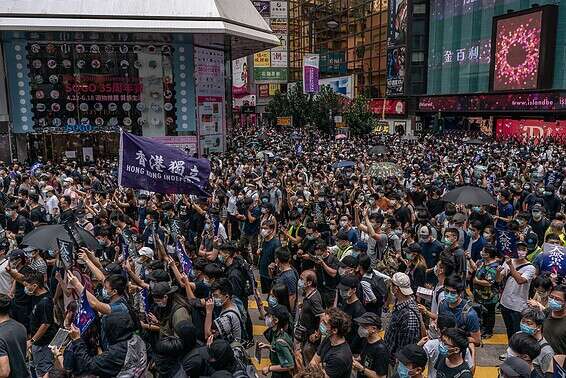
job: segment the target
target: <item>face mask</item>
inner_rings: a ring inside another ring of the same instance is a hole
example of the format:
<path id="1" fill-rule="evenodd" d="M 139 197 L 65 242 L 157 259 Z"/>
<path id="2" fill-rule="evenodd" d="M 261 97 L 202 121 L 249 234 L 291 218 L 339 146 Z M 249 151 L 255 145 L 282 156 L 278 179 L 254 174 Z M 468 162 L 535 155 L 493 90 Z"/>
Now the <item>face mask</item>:
<path id="1" fill-rule="evenodd" d="M 220 254 L 219 253 L 218 258 L 221 263 L 224 263 L 226 260 L 224 256 Z"/>
<path id="2" fill-rule="evenodd" d="M 527 255 L 527 251 L 525 250 L 518 250 L 517 253 L 518 258 L 520 259 L 524 259 Z"/>
<path id="3" fill-rule="evenodd" d="M 322 337 L 327 337 L 329 335 L 328 332 L 327 327 L 322 323 L 320 323 L 319 328 L 319 332 L 321 333 Z"/>
<path id="4" fill-rule="evenodd" d="M 340 268 L 338 269 L 338 273 L 341 277 L 342 276 L 346 273 L 346 269 L 344 268 Z"/>
<path id="5" fill-rule="evenodd" d="M 260 235 L 264 238 L 267 238 L 269 235 L 269 230 L 265 229 L 262 229 L 260 233 L 262 234 Z"/>
<path id="6" fill-rule="evenodd" d="M 273 327 L 273 321 L 271 317 L 266 317 L 265 320 L 265 324 L 267 328 L 269 328 Z"/>
<path id="7" fill-rule="evenodd" d="M 33 291 L 30 290 L 26 287 L 24 287 L 24 291 L 26 295 L 31 296 L 33 295 Z"/>
<path id="8" fill-rule="evenodd" d="M 167 306 L 167 302 L 155 302 L 158 308 L 165 308 Z"/>
<path id="9" fill-rule="evenodd" d="M 223 303 L 223 300 L 220 298 L 216 298 L 212 299 L 214 300 L 214 305 L 217 307 L 222 307 Z"/>
<path id="10" fill-rule="evenodd" d="M 405 256 L 408 261 L 410 261 L 414 259 L 414 255 L 410 254 L 406 254 Z"/>
<path id="11" fill-rule="evenodd" d="M 549 298 L 548 302 L 548 306 L 550 310 L 554 311 L 558 311 L 562 310 L 563 306 L 563 304 L 552 298 Z"/>
<path id="12" fill-rule="evenodd" d="M 106 288 L 103 287 L 102 290 L 102 298 L 105 300 L 110 300 L 111 298 L 111 296 L 106 289 Z"/>
<path id="13" fill-rule="evenodd" d="M 347 221 L 340 221 L 339 224 L 341 228 L 345 228 L 347 224 Z"/>
<path id="14" fill-rule="evenodd" d="M 298 289 L 302 289 L 301 290 L 305 288 L 305 284 L 304 280 L 300 279 L 298 281 Z"/>
<path id="15" fill-rule="evenodd" d="M 358 329 L 358 336 L 361 338 L 367 338 L 369 335 L 369 330 L 360 326 Z"/>
<path id="16" fill-rule="evenodd" d="M 438 348 L 439 354 L 444 356 L 448 355 L 448 347 L 442 342 L 440 342 L 438 346 Z"/>
<path id="17" fill-rule="evenodd" d="M 445 293 L 445 297 L 446 301 L 450 304 L 452 304 L 456 303 L 458 299 L 458 295 L 455 293 Z"/>
<path id="18" fill-rule="evenodd" d="M 435 276 L 438 276 L 438 267 L 436 264 L 433 269 L 433 272 Z"/>
<path id="19" fill-rule="evenodd" d="M 267 214 L 268 212 L 266 208 L 262 208 L 261 213 L 263 214 Z"/>
<path id="20" fill-rule="evenodd" d="M 537 329 L 533 327 L 531 327 L 523 323 L 521 323 L 520 326 L 520 331 L 524 333 L 532 336 L 533 335 L 536 333 Z"/>
<path id="21" fill-rule="evenodd" d="M 452 241 L 446 238 L 444 238 L 443 240 L 442 238 L 442 243 L 446 246 L 448 247 L 452 245 Z"/>
<path id="22" fill-rule="evenodd" d="M 274 307 L 278 305 L 278 301 L 277 298 L 276 298 L 272 296 L 271 295 L 268 299 L 268 304 L 270 307 Z"/>
<path id="23" fill-rule="evenodd" d="M 399 362 L 397 368 L 397 372 L 400 378 L 408 378 L 409 376 L 409 369 L 401 362 Z"/>
<path id="24" fill-rule="evenodd" d="M 472 211 L 475 212 L 480 212 L 481 208 L 481 207 L 474 206 L 473 208 L 472 206 Z"/>

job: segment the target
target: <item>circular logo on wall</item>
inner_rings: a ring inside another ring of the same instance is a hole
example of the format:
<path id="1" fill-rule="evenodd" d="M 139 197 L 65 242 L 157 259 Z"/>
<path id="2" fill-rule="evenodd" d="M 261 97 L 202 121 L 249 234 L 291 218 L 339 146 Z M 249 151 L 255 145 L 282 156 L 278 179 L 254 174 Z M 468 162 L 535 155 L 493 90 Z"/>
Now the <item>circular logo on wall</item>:
<path id="1" fill-rule="evenodd" d="M 53 118 L 52 121 L 52 125 L 55 127 L 60 127 L 62 122 L 60 118 Z"/>
<path id="2" fill-rule="evenodd" d="M 40 45 L 38 44 L 35 44 L 31 45 L 31 49 L 30 47 L 31 52 L 36 54 L 40 52 Z"/>
<path id="3" fill-rule="evenodd" d="M 60 104 L 56 103 L 53 103 L 51 106 L 51 110 L 54 112 L 59 112 L 61 108 Z"/>
<path id="4" fill-rule="evenodd" d="M 92 54 L 96 54 L 100 53 L 100 47 L 98 45 L 94 44 L 90 46 L 90 51 Z"/>
<path id="5" fill-rule="evenodd" d="M 119 49 L 119 51 L 123 54 L 124 54 L 128 53 L 128 49 L 129 50 L 127 45 L 121 45 Z"/>
<path id="6" fill-rule="evenodd" d="M 72 62 L 68 59 L 64 59 L 62 63 L 64 68 L 67 69 L 71 68 L 72 64 Z"/>
<path id="7" fill-rule="evenodd" d="M 116 103 L 111 103 L 108 105 L 108 109 L 112 112 L 116 111 L 117 110 L 117 106 Z"/>
<path id="8" fill-rule="evenodd" d="M 41 60 L 37 59 L 32 61 L 32 67 L 36 69 L 37 69 L 41 68 L 42 64 Z"/>
<path id="9" fill-rule="evenodd" d="M 124 103 L 122 104 L 122 108 L 125 112 L 129 112 L 131 110 L 131 106 L 130 103 Z"/>
<path id="10" fill-rule="evenodd" d="M 114 46 L 109 44 L 107 45 L 105 45 L 105 52 L 109 54 L 113 53 L 114 51 Z"/>
<path id="11" fill-rule="evenodd" d="M 56 75 L 50 75 L 49 78 L 49 82 L 52 84 L 57 84 L 59 80 L 58 76 Z"/>
<path id="12" fill-rule="evenodd" d="M 47 64 L 48 68 L 53 69 L 55 69 L 57 66 L 57 62 L 55 60 L 51 59 L 52 60 L 49 60 Z"/>
<path id="13" fill-rule="evenodd" d="M 75 123 L 77 123 L 75 118 L 68 118 L 67 120 L 67 124 L 73 126 L 77 124 Z"/>
<path id="14" fill-rule="evenodd" d="M 66 106 L 66 110 L 70 112 L 74 111 L 75 109 L 76 108 L 74 103 L 67 103 Z"/>
<path id="15" fill-rule="evenodd" d="M 44 92 L 41 90 L 37 90 L 35 93 L 35 98 L 38 99 L 43 99 L 45 96 Z"/>
<path id="16" fill-rule="evenodd" d="M 88 104 L 86 103 L 81 103 L 79 106 L 80 111 L 85 112 L 87 112 L 89 108 Z"/>
<path id="17" fill-rule="evenodd" d="M 97 69 L 100 68 L 101 64 L 102 63 L 98 60 L 96 59 L 91 62 L 91 65 L 93 69 Z"/>
<path id="18" fill-rule="evenodd" d="M 50 97 L 53 99 L 58 99 L 60 96 L 60 94 L 58 90 L 52 90 L 50 93 Z"/>
<path id="19" fill-rule="evenodd" d="M 98 112 L 102 111 L 103 110 L 103 106 L 102 103 L 98 102 L 94 104 L 94 110 Z"/>
<path id="20" fill-rule="evenodd" d="M 35 107 L 35 108 L 38 112 L 42 112 L 46 110 L 46 108 L 45 104 L 41 103 L 37 103 Z"/>
<path id="21" fill-rule="evenodd" d="M 136 109 L 141 112 L 145 110 L 146 108 L 144 103 L 140 102 L 136 104 Z"/>
<path id="22" fill-rule="evenodd" d="M 132 123 L 132 122 L 131 118 L 127 117 L 126 116 L 123 120 L 123 124 L 126 126 L 130 126 Z"/>
<path id="23" fill-rule="evenodd" d="M 84 45 L 81 44 L 77 44 L 75 49 L 77 53 L 81 54 L 85 52 L 85 48 Z"/>
<path id="24" fill-rule="evenodd" d="M 98 116 L 95 120 L 95 122 L 96 126 L 100 127 L 103 126 L 104 122 L 103 118 L 99 117 Z"/>
<path id="25" fill-rule="evenodd" d="M 173 109 L 173 105 L 170 103 L 165 103 L 164 106 L 165 111 L 171 111 Z"/>

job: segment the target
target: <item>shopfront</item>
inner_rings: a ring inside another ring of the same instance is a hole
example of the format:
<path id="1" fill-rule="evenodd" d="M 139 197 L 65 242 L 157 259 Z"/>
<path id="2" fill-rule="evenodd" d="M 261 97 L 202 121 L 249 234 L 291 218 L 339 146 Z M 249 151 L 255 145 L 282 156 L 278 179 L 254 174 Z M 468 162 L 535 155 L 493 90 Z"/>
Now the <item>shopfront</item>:
<path id="1" fill-rule="evenodd" d="M 74 2 L 69 3 L 70 9 L 57 9 L 58 1 L 47 1 L 47 11 L 37 15 L 32 2 L 17 0 L 0 6 L 0 25 L 9 104 L 10 127 L 18 158 L 33 161 L 40 157 L 57 160 L 64 158 L 85 160 L 112 157 L 117 155 L 119 128 L 147 137 L 194 137 L 200 153 L 223 152 L 231 116 L 231 60 L 279 43 L 248 0 L 225 1 L 229 6 L 221 7 L 218 1 L 187 2 L 180 8 L 163 1 L 150 11 L 142 9 L 127 9 L 110 0 L 99 1 L 100 10 L 95 6 L 85 9 Z"/>

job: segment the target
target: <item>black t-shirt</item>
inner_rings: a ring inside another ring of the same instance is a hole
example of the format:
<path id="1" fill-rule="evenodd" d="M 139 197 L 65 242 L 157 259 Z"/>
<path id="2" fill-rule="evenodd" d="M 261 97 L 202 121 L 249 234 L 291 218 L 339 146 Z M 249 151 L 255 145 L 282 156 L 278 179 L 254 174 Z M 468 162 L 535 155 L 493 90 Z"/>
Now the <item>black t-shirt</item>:
<path id="1" fill-rule="evenodd" d="M 0 323 L 0 357 L 9 356 L 10 374 L 10 378 L 26 378 L 30 376 L 26 363 L 26 340 L 27 338 L 25 326 L 12 319 L 7 320 L 7 321 Z"/>
<path id="2" fill-rule="evenodd" d="M 389 354 L 386 346 L 382 339 L 376 342 L 371 344 L 365 338 L 361 345 L 362 349 L 360 356 L 362 366 L 380 375 L 385 376 L 387 375 L 389 362 Z M 363 372 L 358 372 L 357 378 L 362 378 L 367 377 Z"/>
<path id="3" fill-rule="evenodd" d="M 43 346 L 48 345 L 55 335 L 57 331 L 57 327 L 54 322 L 53 311 L 54 304 L 52 299 L 47 292 L 45 294 L 33 298 L 32 300 L 34 304 L 33 307 L 30 319 L 30 335 L 33 336 L 42 324 L 48 324 L 50 325 L 48 329 L 42 337 L 35 341 L 34 345 Z"/>
<path id="4" fill-rule="evenodd" d="M 339 281 L 339 277 L 337 273 L 335 277 L 329 276 L 321 265 L 317 265 L 316 267 L 317 281 L 319 290 L 323 291 L 326 290 L 331 290 L 335 289 Z M 327 264 L 331 268 L 338 270 L 339 260 L 333 255 L 331 254 L 322 260 Z"/>
<path id="5" fill-rule="evenodd" d="M 470 369 L 468 365 L 465 361 L 457 367 L 451 368 L 447 366 L 445 362 L 445 358 L 439 358 L 437 362 L 435 367 L 437 371 L 437 378 L 472 378 L 473 376 Z"/>
<path id="6" fill-rule="evenodd" d="M 352 353 L 349 345 L 347 342 L 334 346 L 331 345 L 330 337 L 328 337 L 321 343 L 316 353 L 320 356 L 323 369 L 330 378 L 350 378 L 352 367 Z"/>
<path id="7" fill-rule="evenodd" d="M 33 222 L 43 223 L 47 223 L 47 219 L 46 212 L 44 207 L 38 205 L 38 206 L 30 210 L 30 220 Z"/>
<path id="8" fill-rule="evenodd" d="M 299 323 L 304 326 L 307 330 L 308 336 L 318 329 L 320 320 L 320 314 L 324 312 L 324 308 L 321 296 L 318 290 L 316 290 L 308 295 L 304 300 Z"/>
<path id="9" fill-rule="evenodd" d="M 361 340 L 357 333 L 358 333 L 358 324 L 353 321 L 355 319 L 363 315 L 366 311 L 363 305 L 359 299 L 354 302 L 350 304 L 348 304 L 344 301 L 340 307 L 344 312 L 350 316 L 352 323 L 349 334 L 346 337 L 347 342 L 350 344 L 352 352 L 355 354 L 359 354 L 361 351 Z"/>

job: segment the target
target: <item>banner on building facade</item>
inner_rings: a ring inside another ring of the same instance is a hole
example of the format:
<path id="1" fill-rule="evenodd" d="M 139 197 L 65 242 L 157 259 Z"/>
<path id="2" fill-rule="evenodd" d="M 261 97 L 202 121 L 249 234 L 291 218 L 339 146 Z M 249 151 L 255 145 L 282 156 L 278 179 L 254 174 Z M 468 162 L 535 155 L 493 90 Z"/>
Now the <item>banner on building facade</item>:
<path id="1" fill-rule="evenodd" d="M 271 55 L 269 50 L 264 51 L 260 52 L 254 54 L 254 67 L 270 67 L 271 63 Z"/>
<path id="2" fill-rule="evenodd" d="M 408 7 L 408 0 L 389 0 L 389 14 L 388 37 L 387 66 L 386 93 L 389 96 L 399 96 L 404 94 L 406 66 L 406 39 L 407 29 Z"/>
<path id="3" fill-rule="evenodd" d="M 243 57 L 232 61 L 232 92 L 234 96 L 241 96 L 249 94 L 248 85 L 248 76 L 249 74 L 247 62 L 247 58 Z"/>
<path id="4" fill-rule="evenodd" d="M 304 93 L 318 93 L 320 90 L 319 80 L 320 76 L 319 69 L 319 64 L 320 58 L 319 54 L 305 54 L 303 64 L 303 89 Z"/>
<path id="5" fill-rule="evenodd" d="M 195 159 L 179 149 L 155 141 L 149 138 L 138 136 L 122 131 L 120 136 L 119 179 L 119 185 L 130 188 L 147 190 L 154 192 L 170 194 L 174 193 L 187 194 L 207 195 L 205 189 L 208 183 L 210 172 L 210 162 L 206 159 Z"/>

